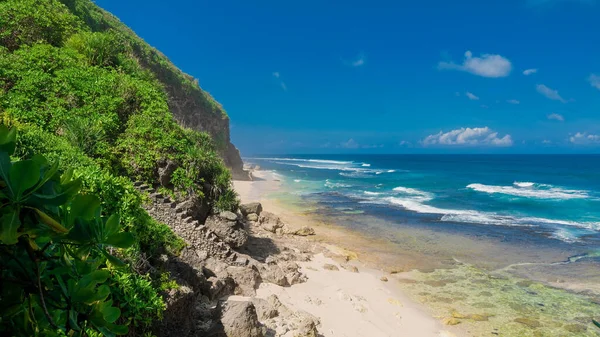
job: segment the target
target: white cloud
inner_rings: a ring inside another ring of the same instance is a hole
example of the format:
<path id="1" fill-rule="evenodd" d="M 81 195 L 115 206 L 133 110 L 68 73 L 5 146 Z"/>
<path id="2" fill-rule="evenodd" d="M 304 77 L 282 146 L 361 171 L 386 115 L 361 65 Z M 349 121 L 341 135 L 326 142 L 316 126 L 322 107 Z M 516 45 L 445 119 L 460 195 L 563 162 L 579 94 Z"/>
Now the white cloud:
<path id="1" fill-rule="evenodd" d="M 597 135 L 579 132 L 569 138 L 570 142 L 574 144 L 581 145 L 585 145 L 600 144 L 600 135 Z"/>
<path id="2" fill-rule="evenodd" d="M 287 91 L 287 86 L 283 80 L 281 80 L 281 74 L 278 72 L 274 72 L 272 73 L 273 77 L 277 79 L 280 86 L 284 91 Z"/>
<path id="3" fill-rule="evenodd" d="M 446 69 L 464 71 L 484 77 L 496 78 L 501 77 L 505 77 L 509 75 L 512 69 L 512 64 L 508 59 L 500 55 L 488 54 L 484 54 L 479 57 L 473 57 L 472 51 L 467 51 L 465 54 L 465 58 L 462 64 L 456 64 L 452 62 L 441 62 L 437 65 L 439 69 Z"/>
<path id="4" fill-rule="evenodd" d="M 538 69 L 534 68 L 530 69 L 527 69 L 523 71 L 523 75 L 528 76 L 532 74 L 534 74 L 538 72 Z"/>
<path id="5" fill-rule="evenodd" d="M 473 128 L 463 128 L 457 129 L 444 133 L 441 131 L 437 134 L 427 136 L 422 142 L 423 146 L 438 145 L 448 145 L 471 146 L 496 146 L 500 147 L 507 146 L 511 146 L 513 143 L 511 136 L 507 134 L 503 137 L 499 137 L 498 133 L 487 127 Z"/>
<path id="6" fill-rule="evenodd" d="M 547 118 L 550 120 L 554 120 L 563 122 L 564 121 L 564 117 L 561 115 L 557 113 L 552 113 L 547 116 Z"/>
<path id="7" fill-rule="evenodd" d="M 558 91 L 550 88 L 542 84 L 537 84 L 536 89 L 539 93 L 552 100 L 557 100 L 563 103 L 567 102 L 564 98 L 559 95 Z"/>
<path id="8" fill-rule="evenodd" d="M 508 103 L 518 105 L 516 104 L 520 104 L 520 101 L 515 99 L 514 99 L 507 100 Z"/>
<path id="9" fill-rule="evenodd" d="M 588 80 L 592 86 L 600 90 L 600 76 L 595 74 L 591 74 L 588 79 Z"/>
<path id="10" fill-rule="evenodd" d="M 355 59 L 350 60 L 346 60 L 342 59 L 342 61 L 345 65 L 353 67 L 358 67 L 363 66 L 366 62 L 366 58 L 364 54 L 365 53 L 361 53 L 354 58 Z"/>
<path id="11" fill-rule="evenodd" d="M 479 100 L 479 97 L 475 95 L 470 92 L 466 92 L 465 95 L 471 100 Z"/>
<path id="12" fill-rule="evenodd" d="M 359 147 L 359 144 L 352 138 L 345 142 L 343 142 L 339 145 L 344 148 L 355 149 Z"/>

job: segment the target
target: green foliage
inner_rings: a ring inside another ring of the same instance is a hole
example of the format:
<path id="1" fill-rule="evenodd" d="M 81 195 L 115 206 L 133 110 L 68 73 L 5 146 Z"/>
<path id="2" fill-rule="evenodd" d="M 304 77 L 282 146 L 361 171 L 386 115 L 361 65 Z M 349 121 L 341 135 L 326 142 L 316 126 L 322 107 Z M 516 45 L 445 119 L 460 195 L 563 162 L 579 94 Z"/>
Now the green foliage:
<path id="1" fill-rule="evenodd" d="M 163 301 L 149 277 L 117 270 L 112 276 L 111 281 L 114 282 L 115 287 L 113 291 L 115 295 L 120 301 L 119 306 L 122 312 L 123 317 L 127 317 L 126 324 L 131 329 L 130 334 L 136 335 L 136 331 L 143 331 L 148 330 L 156 319 L 161 319 L 165 306 Z"/>
<path id="2" fill-rule="evenodd" d="M 35 155 L 30 159 L 12 162 L 9 157 L 16 147 L 16 130 L 1 125 L 0 130 L 0 203 L 0 253 L 2 257 L 0 261 L 0 308 L 2 320 L 0 331 L 6 335 L 51 336 L 67 335 L 83 337 L 88 329 L 98 331 L 107 336 L 127 333 L 127 326 L 114 324 L 121 315 L 121 310 L 114 306 L 110 286 L 106 283 L 111 274 L 109 266 L 120 267 L 126 265 L 106 250 L 110 247 L 128 248 L 135 242 L 132 234 L 121 230 L 118 214 L 103 218 L 99 199 L 92 195 L 80 194 L 81 180 L 72 179 L 72 171 L 60 174 L 58 164 L 50 164 L 43 156 Z"/>
<path id="3" fill-rule="evenodd" d="M 80 28 L 80 23 L 61 3 L 55 0 L 7 0 L 0 3 L 0 44 L 6 47 L 10 50 L 15 50 L 22 45 L 30 45 L 40 41 L 44 41 L 55 46 L 61 46 L 65 38 Z"/>
<path id="4" fill-rule="evenodd" d="M 171 195 L 184 191 L 195 192 L 217 210 L 234 210 L 239 202 L 232 188 L 230 174 L 217 153 L 227 144 L 227 135 L 221 130 L 209 130 L 210 134 L 182 128 L 172 115 L 168 97 L 184 102 L 184 106 L 200 110 L 215 121 L 214 125 L 226 125 L 227 116 L 221 106 L 200 88 L 196 80 L 180 71 L 159 52 L 149 46 L 113 16 L 87 0 L 0 0 L 0 125 L 9 125 L 20 133 L 17 139 L 5 130 L 0 135 L 0 149 L 13 155 L 14 164 L 6 155 L 1 163 L 9 183 L 1 184 L 3 205 L 0 214 L 0 254 L 14 254 L 29 272 L 23 282 L 30 282 L 37 267 L 40 272 L 42 294 L 52 318 L 47 318 L 41 304 L 40 285 L 30 284 L 10 296 L 0 295 L 0 301 L 21 301 L 13 313 L 10 305 L 1 305 L 0 330 L 9 325 L 19 335 L 51 335 L 77 329 L 77 334 L 84 330 L 91 336 L 121 332 L 116 324 L 127 324 L 138 334 L 145 334 L 164 308 L 159 292 L 175 285 L 160 276 L 141 276 L 132 267 L 116 268 L 124 263 L 133 266 L 164 253 L 177 254 L 185 245 L 167 226 L 152 219 L 143 209 L 143 198 L 133 187 L 132 180 L 141 180 L 156 185 L 158 162 L 166 158 L 179 165 L 172 181 L 177 190 L 163 191 Z M 91 302 L 68 302 L 54 274 L 48 278 L 43 273 L 61 270 L 59 278 L 68 291 L 67 274 L 81 278 L 95 271 L 109 271 L 108 279 L 88 283 L 96 290 L 108 285 L 111 293 L 101 300 Z M 57 172 L 42 184 L 42 175 L 56 169 L 47 162 L 59 163 L 70 171 L 70 178 L 61 182 Z M 16 259 L 1 257 L 0 273 L 15 272 Z M 38 258 L 39 268 L 30 259 L 28 254 L 18 250 L 29 245 Z M 69 183 L 78 184 L 79 197 L 63 191 Z M 57 267 L 56 263 L 72 260 L 68 273 Z M 11 181 L 11 170 L 17 172 L 39 172 L 35 183 L 33 175 L 14 173 Z M 51 199 L 53 205 L 44 204 L 35 194 Z M 117 216 L 123 231 L 114 232 Z M 17 277 L 3 274 L 2 282 Z M 106 250 L 110 245 L 127 249 Z M 75 308 L 89 314 L 70 313 Z M 46 259 L 59 253 L 61 259 Z M 48 306 L 69 307 L 67 311 Z M 114 320 L 117 307 L 122 313 Z M 14 284 L 0 289 L 14 289 Z M 27 310 L 19 311 L 24 302 Z"/>

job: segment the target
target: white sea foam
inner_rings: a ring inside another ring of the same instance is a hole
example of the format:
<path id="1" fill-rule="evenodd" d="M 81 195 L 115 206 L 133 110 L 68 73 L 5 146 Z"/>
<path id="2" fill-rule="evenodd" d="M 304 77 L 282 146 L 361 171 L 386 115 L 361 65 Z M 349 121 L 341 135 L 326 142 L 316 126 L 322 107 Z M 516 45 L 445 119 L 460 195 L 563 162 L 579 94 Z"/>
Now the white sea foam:
<path id="1" fill-rule="evenodd" d="M 370 167 L 371 165 L 372 164 L 364 163 L 360 166 L 365 167 Z"/>
<path id="2" fill-rule="evenodd" d="M 302 181 L 303 180 L 298 179 L 294 179 L 294 182 L 298 183 Z"/>
<path id="3" fill-rule="evenodd" d="M 392 173 L 396 172 L 396 170 L 388 170 L 387 173 Z"/>
<path id="4" fill-rule="evenodd" d="M 529 188 L 534 186 L 536 184 L 532 182 L 515 182 L 512 184 L 518 187 L 525 188 Z"/>
<path id="5" fill-rule="evenodd" d="M 563 228 L 556 230 L 552 235 L 553 238 L 569 243 L 573 243 L 581 241 L 577 236 L 567 230 Z"/>
<path id="6" fill-rule="evenodd" d="M 364 191 L 364 194 L 374 196 L 381 195 L 381 193 L 377 192 Z"/>
<path id="7" fill-rule="evenodd" d="M 417 189 L 400 186 L 393 188 L 393 191 L 402 194 L 411 195 L 414 200 L 423 201 L 427 201 L 433 199 L 433 195 L 430 193 L 420 190 Z"/>
<path id="8" fill-rule="evenodd" d="M 250 158 L 253 159 L 258 160 L 279 161 L 305 162 L 317 163 L 334 164 L 343 165 L 347 164 L 351 164 L 354 162 L 350 161 L 339 161 L 333 160 L 315 159 L 311 159 L 289 158 L 281 158 L 275 157 L 273 158 Z"/>
<path id="9" fill-rule="evenodd" d="M 324 184 L 325 187 L 330 188 L 349 188 L 353 186 L 351 185 L 340 183 L 332 182 L 328 179 L 327 179 Z"/>
<path id="10" fill-rule="evenodd" d="M 514 183 L 514 186 L 503 186 L 487 185 L 475 183 L 467 186 L 467 188 L 480 192 L 492 194 L 503 194 L 523 197 L 543 199 L 582 199 L 590 197 L 587 191 L 579 190 L 569 190 L 542 184 L 538 185 L 534 183 L 526 183 Z"/>
<path id="11" fill-rule="evenodd" d="M 569 243 L 578 240 L 577 235 L 570 232 L 567 229 L 559 227 L 565 226 L 583 229 L 591 232 L 596 231 L 600 231 L 600 222 L 581 222 L 532 217 L 522 217 L 470 210 L 448 209 L 440 208 L 425 204 L 423 199 L 414 195 L 410 197 L 398 197 L 370 198 L 359 203 L 384 204 L 395 205 L 417 213 L 442 215 L 440 221 L 462 223 L 467 223 L 516 227 L 536 227 L 543 226 L 557 229 L 553 235 L 553 237 Z"/>

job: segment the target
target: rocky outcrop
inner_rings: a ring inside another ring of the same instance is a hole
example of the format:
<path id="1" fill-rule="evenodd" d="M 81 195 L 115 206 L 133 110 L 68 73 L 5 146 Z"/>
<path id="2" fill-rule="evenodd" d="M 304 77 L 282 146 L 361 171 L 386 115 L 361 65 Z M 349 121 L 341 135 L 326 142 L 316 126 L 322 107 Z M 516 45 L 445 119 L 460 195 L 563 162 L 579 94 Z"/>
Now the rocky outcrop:
<path id="1" fill-rule="evenodd" d="M 213 230 L 218 237 L 233 248 L 238 248 L 244 246 L 248 239 L 248 234 L 245 229 L 243 223 L 238 219 L 236 214 L 231 212 L 223 212 L 220 214 L 211 216 L 207 218 L 205 224 L 209 229 Z"/>
<path id="2" fill-rule="evenodd" d="M 252 302 L 246 301 L 227 301 L 222 304 L 221 322 L 224 328 L 225 335 L 228 337 L 263 337 L 265 333 L 264 329 L 259 322 L 255 308 Z"/>
<path id="3" fill-rule="evenodd" d="M 262 207 L 261 203 L 257 202 L 253 202 L 251 203 L 243 204 L 239 206 L 241 212 L 243 216 L 247 216 L 253 214 L 260 215 L 262 211 Z"/>
<path id="4" fill-rule="evenodd" d="M 317 318 L 305 312 L 301 311 L 294 312 L 280 302 L 276 295 L 271 295 L 265 299 L 255 298 L 253 300 L 259 320 L 269 329 L 274 336 L 314 337 L 318 336 L 317 326 L 321 323 Z"/>
<path id="5" fill-rule="evenodd" d="M 145 207 L 152 217 L 170 226 L 175 233 L 184 240 L 186 245 L 178 256 L 163 255 L 146 268 L 158 271 L 167 271 L 180 287 L 166 291 L 163 295 L 167 309 L 161 322 L 156 322 L 155 334 L 159 336 L 207 336 L 212 337 L 265 336 L 282 337 L 286 336 L 303 337 L 317 337 L 318 320 L 306 313 L 293 311 L 282 305 L 276 297 L 264 303 L 255 298 L 257 290 L 262 281 L 288 287 L 306 280 L 296 261 L 307 261 L 311 257 L 303 251 L 296 248 L 281 247 L 275 250 L 267 244 L 275 237 L 284 238 L 279 233 L 267 232 L 249 219 L 261 217 L 265 223 L 283 224 L 277 216 L 263 211 L 259 203 L 243 205 L 239 213 L 227 212 L 212 214 L 198 206 L 198 200 L 185 199 L 177 202 L 159 193 L 153 188 L 141 183 L 135 183 L 136 188 L 148 196 L 150 201 Z M 249 232 L 259 228 L 261 234 L 254 232 L 253 240 L 258 240 L 259 245 L 251 245 Z M 239 301 L 233 294 L 253 299 L 251 301 Z M 205 223 L 200 220 L 207 215 Z M 257 313 L 255 305 L 260 307 Z M 248 250 L 250 244 L 253 248 Z"/>

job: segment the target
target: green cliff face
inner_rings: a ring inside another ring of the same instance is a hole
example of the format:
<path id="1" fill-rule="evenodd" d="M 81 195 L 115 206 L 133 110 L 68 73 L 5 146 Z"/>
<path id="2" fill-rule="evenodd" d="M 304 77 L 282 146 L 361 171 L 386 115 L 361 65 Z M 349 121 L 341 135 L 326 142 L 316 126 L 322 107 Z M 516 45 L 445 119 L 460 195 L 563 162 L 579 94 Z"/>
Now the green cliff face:
<path id="1" fill-rule="evenodd" d="M 149 217 L 142 207 L 144 199 L 133 187 L 133 181 L 141 181 L 167 189 L 166 193 L 195 194 L 215 211 L 237 209 L 238 199 L 231 185 L 231 175 L 244 175 L 239 154 L 229 140 L 229 120 L 221 106 L 197 85 L 196 81 L 173 66 L 168 59 L 145 43 L 117 19 L 88 0 L 0 0 L 0 123 L 17 130 L 16 151 L 11 159 L 28 159 L 41 154 L 51 162 L 58 162 L 61 172 L 73 168 L 73 177 L 82 180 L 82 193 L 96 196 L 101 202 L 103 215 L 119 214 L 123 230 L 133 234 L 135 241 L 132 247 L 116 252 L 130 267 L 125 269 L 110 269 L 111 300 L 123 311 L 118 324 L 126 324 L 139 335 L 150 330 L 153 322 L 159 320 L 165 307 L 159 292 L 168 288 L 168 274 L 146 274 L 141 267 L 161 254 L 177 254 L 183 242 L 166 226 Z M 166 162 L 173 170 L 166 181 L 162 174 Z"/>

